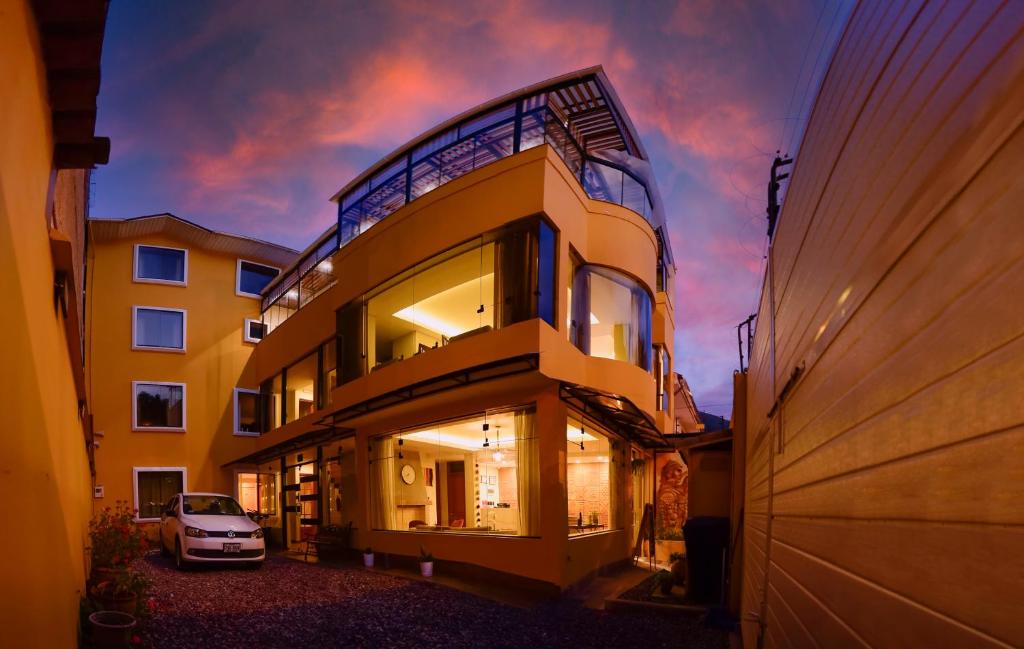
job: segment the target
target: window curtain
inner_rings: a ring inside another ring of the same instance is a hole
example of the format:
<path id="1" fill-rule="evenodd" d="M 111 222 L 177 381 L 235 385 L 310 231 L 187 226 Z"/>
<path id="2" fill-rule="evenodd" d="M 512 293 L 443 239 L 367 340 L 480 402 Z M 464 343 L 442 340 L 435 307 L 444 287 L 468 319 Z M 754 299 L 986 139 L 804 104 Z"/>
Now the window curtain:
<path id="1" fill-rule="evenodd" d="M 630 360 L 643 369 L 651 371 L 652 344 L 651 339 L 652 322 L 651 303 L 646 291 L 635 287 L 632 292 L 631 309 L 631 325 L 636 328 L 636 334 L 632 336 L 630 341 L 633 351 Z"/>
<path id="2" fill-rule="evenodd" d="M 145 346 L 153 346 L 175 348 L 183 348 L 183 316 L 182 312 L 142 309 L 138 309 L 137 313 L 136 334 L 137 344 Z"/>
<path id="3" fill-rule="evenodd" d="M 517 496 L 519 511 L 519 534 L 525 536 L 538 536 L 540 532 L 539 494 L 540 488 L 540 463 L 539 442 L 536 432 L 536 418 L 533 411 L 524 410 L 514 412 L 516 445 Z"/>
<path id="4" fill-rule="evenodd" d="M 621 485 L 623 454 L 622 450 L 623 444 L 613 438 L 609 438 L 611 449 L 609 467 L 609 529 L 620 529 L 624 527 L 622 517 L 624 510 L 621 501 Z"/>
<path id="5" fill-rule="evenodd" d="M 386 437 L 378 440 L 373 444 L 376 452 L 372 460 L 371 468 L 372 484 L 375 488 L 371 490 L 372 506 L 372 528 L 377 529 L 393 530 L 397 529 L 397 522 L 395 500 L 395 464 L 394 460 L 395 442 L 393 437 Z"/>
<path id="6" fill-rule="evenodd" d="M 591 310 L 590 299 L 590 270 L 584 267 L 579 267 L 576 272 L 572 282 L 571 329 L 571 342 L 585 354 L 590 354 L 590 314 Z"/>

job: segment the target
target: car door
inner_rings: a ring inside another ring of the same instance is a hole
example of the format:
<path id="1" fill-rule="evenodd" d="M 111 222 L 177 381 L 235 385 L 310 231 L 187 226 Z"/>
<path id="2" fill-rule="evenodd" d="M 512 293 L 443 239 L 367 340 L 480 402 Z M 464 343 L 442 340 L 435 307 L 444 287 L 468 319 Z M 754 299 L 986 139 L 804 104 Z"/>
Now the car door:
<path id="1" fill-rule="evenodd" d="M 176 515 L 178 496 L 174 495 L 164 506 L 164 510 L 162 513 L 160 530 L 161 538 L 161 542 L 165 548 L 173 549 L 173 545 L 177 527 L 177 519 Z"/>

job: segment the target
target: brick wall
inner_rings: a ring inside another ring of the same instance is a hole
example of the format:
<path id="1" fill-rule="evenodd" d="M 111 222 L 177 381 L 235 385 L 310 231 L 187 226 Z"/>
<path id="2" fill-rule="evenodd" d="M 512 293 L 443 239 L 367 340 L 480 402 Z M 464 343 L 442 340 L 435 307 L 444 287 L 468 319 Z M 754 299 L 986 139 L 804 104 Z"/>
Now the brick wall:
<path id="1" fill-rule="evenodd" d="M 597 511 L 600 524 L 609 525 L 609 466 L 607 462 L 584 462 L 577 464 L 570 460 L 567 469 L 568 514 L 574 522 L 582 511 L 584 523 L 587 523 L 590 512 Z"/>
<path id="2" fill-rule="evenodd" d="M 498 469 L 498 496 L 499 502 L 504 502 L 509 504 L 511 508 L 518 508 L 518 496 L 516 470 L 514 467 L 507 467 Z"/>

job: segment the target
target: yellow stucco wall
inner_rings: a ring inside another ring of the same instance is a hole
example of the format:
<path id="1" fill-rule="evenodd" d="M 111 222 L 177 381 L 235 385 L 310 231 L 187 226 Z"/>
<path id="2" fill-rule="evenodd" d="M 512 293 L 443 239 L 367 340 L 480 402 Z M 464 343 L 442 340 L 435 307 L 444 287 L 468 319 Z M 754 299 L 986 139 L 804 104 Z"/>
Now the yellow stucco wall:
<path id="1" fill-rule="evenodd" d="M 103 485 L 106 494 L 96 505 L 111 505 L 117 500 L 133 501 L 133 467 L 187 467 L 186 489 L 234 494 L 232 471 L 219 468 L 223 463 L 252 451 L 254 438 L 234 435 L 233 391 L 255 345 L 243 342 L 243 319 L 259 315 L 258 300 L 235 295 L 236 257 L 193 247 L 164 235 L 143 238 L 96 242 L 91 240 L 88 284 L 91 288 L 87 314 L 88 353 L 95 429 L 100 446 L 96 451 L 97 485 Z M 185 432 L 132 431 L 132 381 L 185 382 L 186 410 Z M 184 353 L 132 349 L 132 305 L 186 309 L 186 349 Z M 188 248 L 188 286 L 133 282 L 134 246 L 138 243 Z"/>
<path id="2" fill-rule="evenodd" d="M 5 317 L 0 320 L 4 371 L 0 377 L 0 407 L 7 417 L 0 443 L 0 488 L 12 513 L 7 530 L 0 536 L 0 626 L 4 643 L 21 647 L 69 647 L 77 645 L 78 599 L 85 585 L 87 524 L 90 513 L 90 477 L 82 427 L 62 322 L 53 305 L 53 272 L 47 231 L 46 204 L 53 146 L 43 64 L 33 20 L 25 2 L 0 3 L 0 79 L 4 79 L 0 111 L 0 290 L 6 302 Z"/>

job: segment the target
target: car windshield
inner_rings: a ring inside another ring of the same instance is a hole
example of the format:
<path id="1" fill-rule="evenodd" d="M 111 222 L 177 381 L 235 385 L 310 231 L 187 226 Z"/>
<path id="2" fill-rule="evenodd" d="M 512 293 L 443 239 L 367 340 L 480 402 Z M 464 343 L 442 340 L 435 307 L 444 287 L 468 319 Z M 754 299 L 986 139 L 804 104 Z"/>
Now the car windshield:
<path id="1" fill-rule="evenodd" d="M 216 496 L 190 495 L 192 496 L 183 496 L 183 513 L 197 515 L 217 515 L 240 516 L 245 515 L 242 509 L 234 499 L 228 497 Z"/>

